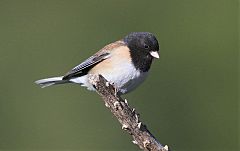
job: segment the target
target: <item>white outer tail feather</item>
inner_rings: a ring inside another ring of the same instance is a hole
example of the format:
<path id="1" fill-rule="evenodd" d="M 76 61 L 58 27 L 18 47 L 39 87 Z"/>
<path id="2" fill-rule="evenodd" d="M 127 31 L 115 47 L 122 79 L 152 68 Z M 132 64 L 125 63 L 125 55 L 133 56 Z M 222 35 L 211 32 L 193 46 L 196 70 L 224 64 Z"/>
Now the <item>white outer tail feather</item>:
<path id="1" fill-rule="evenodd" d="M 62 80 L 63 76 L 59 76 L 61 77 L 55 77 L 43 79 L 35 81 L 35 83 L 41 86 L 41 88 L 43 88 L 53 85 L 67 83 L 70 81 L 66 80 Z"/>

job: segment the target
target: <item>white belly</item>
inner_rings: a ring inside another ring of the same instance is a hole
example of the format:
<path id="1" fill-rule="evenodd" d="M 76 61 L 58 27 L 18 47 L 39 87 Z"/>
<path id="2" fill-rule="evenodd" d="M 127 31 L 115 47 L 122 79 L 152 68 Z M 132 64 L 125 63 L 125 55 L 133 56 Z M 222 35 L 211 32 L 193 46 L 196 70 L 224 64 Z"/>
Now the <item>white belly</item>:
<path id="1" fill-rule="evenodd" d="M 111 83 L 112 83 L 117 87 L 119 92 L 123 94 L 127 93 L 134 89 L 140 84 L 144 81 L 147 76 L 147 72 L 143 73 L 140 74 L 140 71 L 136 70 L 132 64 L 127 62 L 124 64 L 121 65 L 123 66 L 116 66 L 116 68 L 111 68 L 111 70 L 97 70 L 100 72 L 94 72 L 94 74 L 100 74 L 104 77 Z M 87 75 L 80 77 L 69 80 L 72 82 L 82 84 L 80 85 L 85 86 L 90 90 L 95 90 L 88 80 L 88 75 Z"/>
<path id="2" fill-rule="evenodd" d="M 147 76 L 147 73 L 141 73 L 140 75 L 140 71 L 136 70 L 132 64 L 130 64 L 126 63 L 124 66 L 122 63 L 122 66 L 115 69 L 113 72 L 109 73 L 102 73 L 102 74 L 109 82 L 114 83 L 114 84 L 119 90 L 122 94 L 127 93 L 134 89 L 140 84 L 144 81 Z"/>

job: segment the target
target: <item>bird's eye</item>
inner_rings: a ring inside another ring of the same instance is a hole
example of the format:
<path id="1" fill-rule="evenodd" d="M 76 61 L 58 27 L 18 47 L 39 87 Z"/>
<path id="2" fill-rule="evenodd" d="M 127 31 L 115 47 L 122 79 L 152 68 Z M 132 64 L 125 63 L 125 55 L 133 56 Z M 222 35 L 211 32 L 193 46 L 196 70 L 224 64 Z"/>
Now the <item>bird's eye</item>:
<path id="1" fill-rule="evenodd" d="M 149 45 L 144 44 L 144 48 L 147 49 L 149 48 Z"/>

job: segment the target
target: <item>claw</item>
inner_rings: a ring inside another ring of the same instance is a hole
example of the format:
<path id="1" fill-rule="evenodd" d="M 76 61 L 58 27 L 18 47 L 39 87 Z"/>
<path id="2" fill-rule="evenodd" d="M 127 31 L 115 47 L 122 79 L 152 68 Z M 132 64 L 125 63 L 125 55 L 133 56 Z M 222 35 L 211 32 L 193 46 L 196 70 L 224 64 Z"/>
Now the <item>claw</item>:
<path id="1" fill-rule="evenodd" d="M 116 98 L 119 88 L 118 90 L 117 86 L 113 83 L 115 82 L 110 82 L 110 83 L 114 88 L 114 94 Z"/>
<path id="2" fill-rule="evenodd" d="M 114 85 L 114 94 L 116 98 L 118 92 L 118 88 Z"/>
<path id="3" fill-rule="evenodd" d="M 122 109 L 122 107 L 119 101 L 115 101 L 117 102 L 113 102 L 115 103 L 113 104 L 115 109 L 118 110 L 118 109 Z"/>
<path id="4" fill-rule="evenodd" d="M 105 83 L 106 87 L 109 87 L 109 82 L 108 81 Z"/>

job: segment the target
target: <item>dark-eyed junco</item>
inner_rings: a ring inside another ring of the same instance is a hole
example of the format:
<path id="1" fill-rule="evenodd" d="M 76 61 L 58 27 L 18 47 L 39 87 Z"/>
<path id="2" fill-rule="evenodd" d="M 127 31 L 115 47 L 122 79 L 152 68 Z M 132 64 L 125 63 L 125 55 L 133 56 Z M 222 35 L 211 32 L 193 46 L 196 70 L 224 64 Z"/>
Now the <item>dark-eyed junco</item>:
<path id="1" fill-rule="evenodd" d="M 63 76 L 56 77 L 38 80 L 35 83 L 40 85 L 42 88 L 53 85 L 57 84 L 72 83 L 76 83 L 82 86 L 86 86 L 89 90 L 94 90 L 94 88 L 89 82 L 89 78 L 88 78 L 90 74 L 100 74 L 104 77 L 117 88 L 119 94 L 123 94 L 127 93 L 134 89 L 141 83 L 142 83 L 148 74 L 151 64 L 154 58 L 159 58 L 159 46 L 158 42 L 156 38 L 152 33 L 146 32 L 133 32 L 128 35 L 121 40 L 115 42 L 105 46 L 95 54 L 87 59 L 79 65 L 75 67 Z"/>

